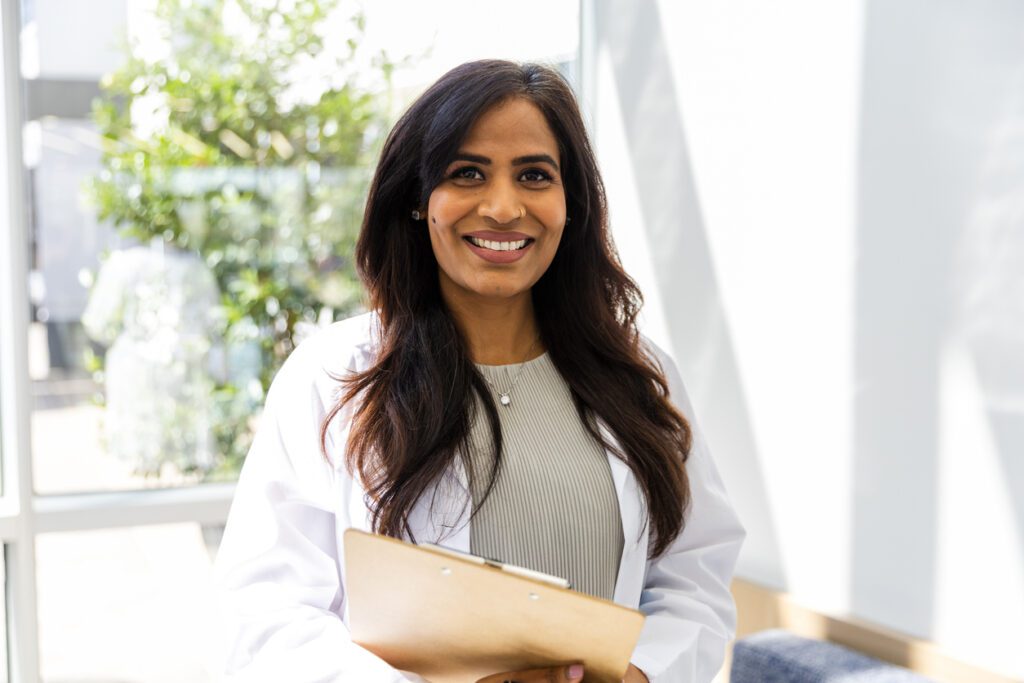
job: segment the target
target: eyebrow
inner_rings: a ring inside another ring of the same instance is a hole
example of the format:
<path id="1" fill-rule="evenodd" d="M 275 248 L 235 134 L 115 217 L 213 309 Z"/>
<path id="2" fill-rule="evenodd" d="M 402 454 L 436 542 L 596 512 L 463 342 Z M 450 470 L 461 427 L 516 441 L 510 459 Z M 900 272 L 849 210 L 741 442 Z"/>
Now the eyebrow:
<path id="1" fill-rule="evenodd" d="M 559 165 L 549 154 L 535 154 L 517 157 L 512 160 L 512 165 L 520 165 L 540 162 L 550 164 L 554 169 L 559 170 Z M 489 165 L 493 162 L 490 158 L 480 155 L 460 152 L 454 157 L 453 161 L 463 160 L 484 165 Z"/>

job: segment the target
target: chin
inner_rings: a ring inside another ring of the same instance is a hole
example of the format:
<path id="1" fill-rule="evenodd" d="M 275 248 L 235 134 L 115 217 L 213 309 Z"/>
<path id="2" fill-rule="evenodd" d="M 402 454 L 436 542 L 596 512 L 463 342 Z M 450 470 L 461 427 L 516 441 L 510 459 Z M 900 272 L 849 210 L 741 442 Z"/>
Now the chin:
<path id="1" fill-rule="evenodd" d="M 532 287 L 518 283 L 496 283 L 484 284 L 469 289 L 478 296 L 485 298 L 504 299 L 513 298 L 529 291 Z"/>
<path id="2" fill-rule="evenodd" d="M 529 288 L 524 289 L 514 288 L 499 288 L 497 289 L 487 289 L 477 292 L 478 296 L 485 298 L 498 299 L 511 299 L 523 294 L 524 293 L 529 292 Z"/>

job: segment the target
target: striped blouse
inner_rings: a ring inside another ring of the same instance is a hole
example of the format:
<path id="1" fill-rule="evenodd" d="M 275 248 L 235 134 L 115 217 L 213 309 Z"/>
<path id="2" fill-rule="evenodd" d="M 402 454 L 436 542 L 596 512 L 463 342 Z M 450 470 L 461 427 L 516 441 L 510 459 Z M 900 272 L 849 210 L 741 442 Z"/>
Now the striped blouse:
<path id="1" fill-rule="evenodd" d="M 471 553 L 567 578 L 575 590 L 612 600 L 624 541 L 619 507 L 606 452 L 581 423 L 568 386 L 546 353 L 523 364 L 503 366 L 476 365 L 491 387 L 500 420 L 503 439 L 502 468 L 488 499 L 479 505 L 495 462 L 488 423 L 478 398 L 469 438 L 471 487 L 475 514 L 471 523 Z M 509 406 L 499 403 L 499 393 L 511 389 Z"/>

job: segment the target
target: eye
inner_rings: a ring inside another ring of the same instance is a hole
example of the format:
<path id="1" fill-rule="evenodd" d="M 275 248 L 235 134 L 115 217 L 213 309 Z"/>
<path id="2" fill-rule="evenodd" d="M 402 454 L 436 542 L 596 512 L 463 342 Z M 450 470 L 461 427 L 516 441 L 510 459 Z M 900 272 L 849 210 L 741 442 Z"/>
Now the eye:
<path id="1" fill-rule="evenodd" d="M 464 166 L 456 169 L 448 175 L 449 179 L 456 180 L 468 180 L 472 181 L 479 180 L 483 180 L 483 174 L 477 167 L 471 166 Z"/>
<path id="2" fill-rule="evenodd" d="M 548 182 L 552 180 L 552 175 L 543 169 L 535 168 L 524 170 L 520 176 L 523 181 L 534 184 Z"/>

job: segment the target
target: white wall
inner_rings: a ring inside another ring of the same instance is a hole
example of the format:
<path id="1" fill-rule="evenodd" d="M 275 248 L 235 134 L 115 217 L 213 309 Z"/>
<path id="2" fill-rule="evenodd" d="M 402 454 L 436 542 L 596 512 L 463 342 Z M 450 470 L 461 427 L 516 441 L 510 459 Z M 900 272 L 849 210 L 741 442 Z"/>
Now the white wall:
<path id="1" fill-rule="evenodd" d="M 938 643 L 956 657 L 1024 678 L 1024 311 L 1024 4 L 1011 0 L 970 2 L 910 0 L 759 1 L 594 0 L 593 89 L 587 92 L 617 240 L 628 270 L 640 281 L 647 297 L 646 330 L 673 349 L 726 482 L 750 534 L 737 571 L 741 576 L 786 590 L 812 608 L 866 619 Z"/>

